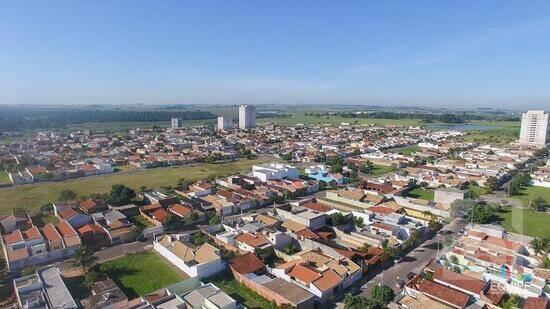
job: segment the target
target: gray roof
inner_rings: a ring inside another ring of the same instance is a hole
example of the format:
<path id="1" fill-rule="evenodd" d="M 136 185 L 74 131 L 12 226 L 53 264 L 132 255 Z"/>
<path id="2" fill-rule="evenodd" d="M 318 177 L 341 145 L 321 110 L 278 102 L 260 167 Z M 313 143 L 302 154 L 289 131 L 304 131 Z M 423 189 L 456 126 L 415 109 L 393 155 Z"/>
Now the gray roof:
<path id="1" fill-rule="evenodd" d="M 54 266 L 50 266 L 39 270 L 38 272 L 43 282 L 43 287 L 46 292 L 47 297 L 53 308 L 67 309 L 72 308 L 78 308 L 78 307 L 75 301 L 72 297 L 67 288 L 60 275 L 59 269 Z"/>
<path id="2" fill-rule="evenodd" d="M 276 278 L 264 284 L 263 285 L 270 290 L 279 295 L 285 298 L 291 302 L 295 306 L 307 301 L 315 296 L 314 295 L 302 288 L 296 285 L 286 281 L 280 278 Z"/>

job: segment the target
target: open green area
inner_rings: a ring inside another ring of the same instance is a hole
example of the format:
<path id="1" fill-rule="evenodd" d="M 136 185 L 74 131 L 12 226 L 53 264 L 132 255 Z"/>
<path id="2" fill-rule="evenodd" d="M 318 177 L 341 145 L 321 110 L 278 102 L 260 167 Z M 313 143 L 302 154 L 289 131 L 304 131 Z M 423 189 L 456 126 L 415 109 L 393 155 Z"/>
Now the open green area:
<path id="1" fill-rule="evenodd" d="M 74 190 L 80 196 L 86 196 L 92 193 L 106 193 L 110 191 L 112 186 L 116 184 L 123 184 L 137 190 L 142 186 L 149 188 L 157 188 L 175 185 L 180 178 L 184 178 L 190 181 L 211 177 L 217 177 L 229 175 L 238 172 L 249 172 L 252 165 L 273 161 L 276 159 L 265 157 L 256 159 L 250 160 L 245 159 L 228 163 L 214 164 L 202 164 L 165 168 L 160 168 L 127 172 L 121 172 L 108 175 L 88 177 L 62 182 L 41 183 L 4 188 L 0 189 L 0 213 L 5 213 L 17 207 L 21 207 L 31 210 L 35 210 L 45 203 L 56 201 L 61 190 L 65 189 Z"/>
<path id="2" fill-rule="evenodd" d="M 143 215 L 135 215 L 137 216 L 130 217 L 129 220 L 135 224 L 137 226 L 143 228 L 147 228 L 153 226 Z"/>
<path id="3" fill-rule="evenodd" d="M 466 142 L 470 142 L 483 143 L 495 145 L 508 145 L 519 138 L 520 124 L 519 122 L 494 122 L 496 127 L 496 124 L 500 125 L 494 129 L 483 131 L 472 131 L 468 132 L 468 135 L 463 136 L 462 140 Z M 486 125 L 491 125 L 491 123 L 483 123 Z"/>
<path id="4" fill-rule="evenodd" d="M 467 190 L 470 194 L 471 197 L 474 198 L 478 197 L 482 195 L 485 195 L 490 193 L 490 189 L 489 188 L 477 185 L 469 185 L 467 188 Z"/>
<path id="5" fill-rule="evenodd" d="M 212 283 L 222 290 L 234 299 L 239 303 L 244 304 L 248 308 L 274 309 L 278 307 L 275 304 L 267 300 L 256 293 L 252 290 L 235 280 L 232 274 L 228 271 L 223 273 L 209 278 L 204 279 L 203 282 L 208 283 Z"/>
<path id="6" fill-rule="evenodd" d="M 316 117 L 318 116 L 305 115 L 304 113 L 296 112 L 289 117 L 273 118 L 264 118 L 258 119 L 258 123 L 261 124 L 271 123 L 275 124 L 293 126 L 297 124 L 312 125 L 338 125 L 344 122 L 353 125 L 369 124 L 387 126 L 397 125 L 402 126 L 421 125 L 423 122 L 419 119 L 386 119 L 374 118 L 370 119 L 364 118 L 347 118 L 334 115 Z"/>
<path id="7" fill-rule="evenodd" d="M 510 208 L 498 212 L 498 220 L 504 229 L 510 232 L 521 234 L 533 237 L 538 237 L 550 235 L 550 214 L 538 212 L 530 209 Z"/>
<path id="8" fill-rule="evenodd" d="M 10 184 L 11 182 L 8 175 L 6 171 L 2 170 L 0 170 L 0 184 Z"/>
<path id="9" fill-rule="evenodd" d="M 161 288 L 185 279 L 157 254 L 151 251 L 144 251 L 139 253 L 129 254 L 123 257 L 100 264 L 100 270 L 116 282 L 128 298 L 133 298 L 138 296 L 142 296 Z"/>
<path id="10" fill-rule="evenodd" d="M 398 148 L 394 150 L 396 152 L 403 155 L 409 156 L 413 153 L 421 151 L 421 147 L 420 147 L 416 145 L 411 145 L 413 146 L 402 147 L 404 148 Z"/>
<path id="11" fill-rule="evenodd" d="M 410 190 L 407 194 L 407 196 L 418 199 L 421 199 L 429 201 L 433 201 L 434 199 L 434 191 L 429 189 L 425 189 L 420 187 Z"/>
<path id="12" fill-rule="evenodd" d="M 528 187 L 522 187 L 520 190 L 520 194 L 512 197 L 513 198 L 522 202 L 523 205 L 528 206 L 530 201 L 534 200 L 535 198 L 540 197 L 544 199 L 547 203 L 550 203 L 550 188 L 540 187 L 534 186 L 530 186 Z"/>
<path id="13" fill-rule="evenodd" d="M 392 166 L 383 165 L 373 164 L 373 168 L 368 175 L 376 177 L 379 176 L 395 171 L 395 168 Z"/>
<path id="14" fill-rule="evenodd" d="M 43 212 L 39 212 L 34 216 L 32 218 L 33 223 L 37 226 L 39 227 L 43 227 L 45 225 L 49 223 L 51 223 L 55 225 L 59 223 L 59 221 L 57 217 L 52 213 Z"/>
<path id="15" fill-rule="evenodd" d="M 120 171 L 124 172 L 138 170 L 139 168 L 135 166 L 131 165 L 127 164 L 129 165 L 116 166 L 115 168 L 115 172 L 119 172 Z"/>

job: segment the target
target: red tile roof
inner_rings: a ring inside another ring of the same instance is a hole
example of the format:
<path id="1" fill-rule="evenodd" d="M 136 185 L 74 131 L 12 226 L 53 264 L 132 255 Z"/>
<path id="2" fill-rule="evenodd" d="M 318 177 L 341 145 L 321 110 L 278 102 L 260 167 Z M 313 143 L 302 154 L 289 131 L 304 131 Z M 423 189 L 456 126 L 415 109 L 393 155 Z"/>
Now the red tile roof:
<path id="1" fill-rule="evenodd" d="M 489 236 L 483 241 L 486 243 L 503 248 L 517 252 L 523 247 L 520 243 L 518 243 L 508 240 Z"/>
<path id="2" fill-rule="evenodd" d="M 255 272 L 264 268 L 265 264 L 261 260 L 257 258 L 255 254 L 250 252 L 243 255 L 239 256 L 235 258 L 230 261 L 230 265 L 237 273 L 244 274 Z"/>
<path id="3" fill-rule="evenodd" d="M 239 242 L 243 242 L 248 245 L 255 248 L 263 246 L 269 244 L 269 241 L 262 235 L 253 235 L 248 233 L 244 233 L 235 238 L 235 240 Z"/>
<path id="4" fill-rule="evenodd" d="M 77 235 L 76 231 L 74 230 L 66 220 L 61 220 L 57 226 L 57 228 L 63 237 L 66 237 L 73 236 Z"/>
<path id="5" fill-rule="evenodd" d="M 157 220 L 163 223 L 169 218 L 170 214 L 166 211 L 163 209 L 159 209 L 150 214 L 153 217 Z"/>
<path id="6" fill-rule="evenodd" d="M 424 280 L 418 287 L 418 290 L 423 293 L 430 296 L 442 301 L 452 304 L 460 308 L 465 308 L 469 301 L 470 297 L 466 294 L 448 287 L 442 285 L 428 280 Z"/>
<path id="7" fill-rule="evenodd" d="M 183 217 L 184 217 L 192 213 L 193 211 L 190 207 L 179 204 L 175 204 L 171 206 L 170 206 L 169 210 L 174 213 Z"/>
<path id="8" fill-rule="evenodd" d="M 57 212 L 60 217 L 64 219 L 69 219 L 77 215 L 77 213 L 74 209 L 70 208 L 68 208 L 60 210 Z"/>
<path id="9" fill-rule="evenodd" d="M 448 270 L 442 267 L 438 267 L 433 275 L 433 279 L 439 281 L 444 282 L 455 287 L 471 292 L 478 295 L 482 293 L 486 283 L 481 280 L 475 279 L 462 274 L 456 273 Z"/>
<path id="10" fill-rule="evenodd" d="M 35 226 L 33 226 L 27 230 L 22 232 L 22 235 L 25 240 L 32 240 L 41 239 L 42 237 L 37 227 Z"/>
<path id="11" fill-rule="evenodd" d="M 395 212 L 395 210 L 387 207 L 381 206 L 373 206 L 368 208 L 369 211 L 379 214 L 382 214 L 387 215 Z"/>
<path id="12" fill-rule="evenodd" d="M 3 236 L 4 243 L 8 245 L 24 241 L 23 236 L 20 230 L 16 230 L 11 233 L 7 234 Z"/>
<path id="13" fill-rule="evenodd" d="M 322 277 L 314 281 L 313 283 L 320 291 L 324 292 L 332 288 L 333 288 L 342 282 L 342 279 L 334 270 L 330 269 L 329 270 L 322 273 Z"/>
<path id="14" fill-rule="evenodd" d="M 303 207 L 316 211 L 321 212 L 327 212 L 331 210 L 332 208 L 317 202 L 310 202 L 305 204 L 304 203 Z"/>
<path id="15" fill-rule="evenodd" d="M 293 277 L 302 282 L 306 283 L 310 283 L 320 278 L 321 276 L 319 273 L 307 267 L 303 266 L 299 264 L 296 264 L 288 274 L 291 277 Z"/>
<path id="16" fill-rule="evenodd" d="M 42 230 L 47 240 L 48 239 L 50 241 L 56 241 L 61 240 L 61 237 L 57 231 L 52 223 L 49 223 L 45 225 Z"/>
<path id="17" fill-rule="evenodd" d="M 550 308 L 550 303 L 548 299 L 539 297 L 538 298 L 532 297 L 528 297 L 525 301 L 523 308 L 524 309 L 546 309 Z"/>

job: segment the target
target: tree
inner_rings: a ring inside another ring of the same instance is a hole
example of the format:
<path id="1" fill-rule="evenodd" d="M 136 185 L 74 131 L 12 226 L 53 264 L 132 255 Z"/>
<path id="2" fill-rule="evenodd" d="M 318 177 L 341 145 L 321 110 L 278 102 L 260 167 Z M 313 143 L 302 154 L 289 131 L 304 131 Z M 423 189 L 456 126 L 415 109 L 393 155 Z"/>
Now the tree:
<path id="1" fill-rule="evenodd" d="M 332 224 L 336 226 L 338 226 L 346 224 L 349 222 L 348 218 L 341 213 L 339 212 L 335 212 L 335 213 L 331 215 Z"/>
<path id="2" fill-rule="evenodd" d="M 272 267 L 277 259 L 277 257 L 272 247 L 268 247 L 270 248 L 263 249 L 259 248 L 255 248 L 255 254 L 263 263 Z"/>
<path id="3" fill-rule="evenodd" d="M 327 183 L 325 181 L 321 180 L 319 182 L 319 189 L 322 190 L 326 189 L 327 185 Z"/>
<path id="4" fill-rule="evenodd" d="M 182 178 L 181 177 L 178 181 L 178 184 L 184 191 L 189 190 L 189 186 L 190 184 L 186 179 Z"/>
<path id="5" fill-rule="evenodd" d="M 102 280 L 105 278 L 105 274 L 100 271 L 99 267 L 92 267 L 88 273 L 86 273 L 84 283 L 88 286 L 90 286 L 97 282 Z"/>
<path id="6" fill-rule="evenodd" d="M 348 294 L 347 293 L 344 299 L 344 308 L 347 309 L 381 309 L 387 307 L 382 303 L 381 303 L 376 300 L 372 299 L 368 299 L 360 295 L 354 296 Z"/>
<path id="7" fill-rule="evenodd" d="M 542 212 L 546 211 L 546 209 L 548 206 L 548 205 L 545 199 L 539 196 L 530 201 L 530 207 L 535 210 Z"/>
<path id="8" fill-rule="evenodd" d="M 79 247 L 79 248 L 76 252 L 74 258 L 74 265 L 80 267 L 84 270 L 86 274 L 90 268 L 95 265 L 95 263 L 97 259 L 97 257 L 93 255 L 93 253 L 87 246 L 83 245 Z"/>
<path id="9" fill-rule="evenodd" d="M 502 303 L 502 308 L 505 309 L 514 309 L 519 308 L 519 304 L 518 297 L 515 295 L 510 295 L 512 296 L 508 296 L 506 300 Z"/>
<path id="10" fill-rule="evenodd" d="M 50 203 L 46 203 L 42 205 L 41 204 L 40 210 L 43 212 L 49 212 L 53 211 L 53 205 Z"/>
<path id="11" fill-rule="evenodd" d="M 77 196 L 77 194 L 75 191 L 67 189 L 64 189 L 59 192 L 59 194 L 58 199 L 63 202 L 73 201 L 76 200 Z"/>
<path id="12" fill-rule="evenodd" d="M 209 219 L 209 224 L 212 225 L 219 224 L 221 222 L 221 218 L 218 216 L 214 216 Z"/>
<path id="13" fill-rule="evenodd" d="M 31 265 L 24 267 L 21 271 L 21 276 L 26 276 L 31 275 L 35 273 L 37 269 L 37 266 L 35 265 Z"/>
<path id="14" fill-rule="evenodd" d="M 451 255 L 450 258 L 450 262 L 454 264 L 459 264 L 459 260 L 457 256 L 455 255 Z"/>
<path id="15" fill-rule="evenodd" d="M 112 186 L 112 188 L 109 194 L 106 199 L 107 203 L 116 206 L 120 206 L 125 205 L 131 203 L 132 199 L 135 198 L 136 194 L 134 190 L 121 184 L 117 184 Z"/>
<path id="16" fill-rule="evenodd" d="M 498 185 L 498 180 L 496 177 L 492 176 L 490 176 L 485 182 L 485 186 L 490 190 L 488 191 L 492 192 L 497 189 Z"/>
<path id="17" fill-rule="evenodd" d="M 395 295 L 394 291 L 389 287 L 385 285 L 378 285 L 374 287 L 371 290 L 370 294 L 371 298 L 386 305 L 392 301 L 394 299 Z"/>

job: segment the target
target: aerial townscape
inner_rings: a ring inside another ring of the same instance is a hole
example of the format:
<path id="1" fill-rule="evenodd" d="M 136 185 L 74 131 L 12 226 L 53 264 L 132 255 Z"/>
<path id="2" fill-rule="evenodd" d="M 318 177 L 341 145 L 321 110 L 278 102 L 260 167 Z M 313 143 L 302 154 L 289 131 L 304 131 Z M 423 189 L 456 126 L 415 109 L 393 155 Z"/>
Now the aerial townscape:
<path id="1" fill-rule="evenodd" d="M 550 25 L 550 1 L 322 1 L 180 1 L 89 1 L 0 1 L 0 309 L 550 309 Z"/>

